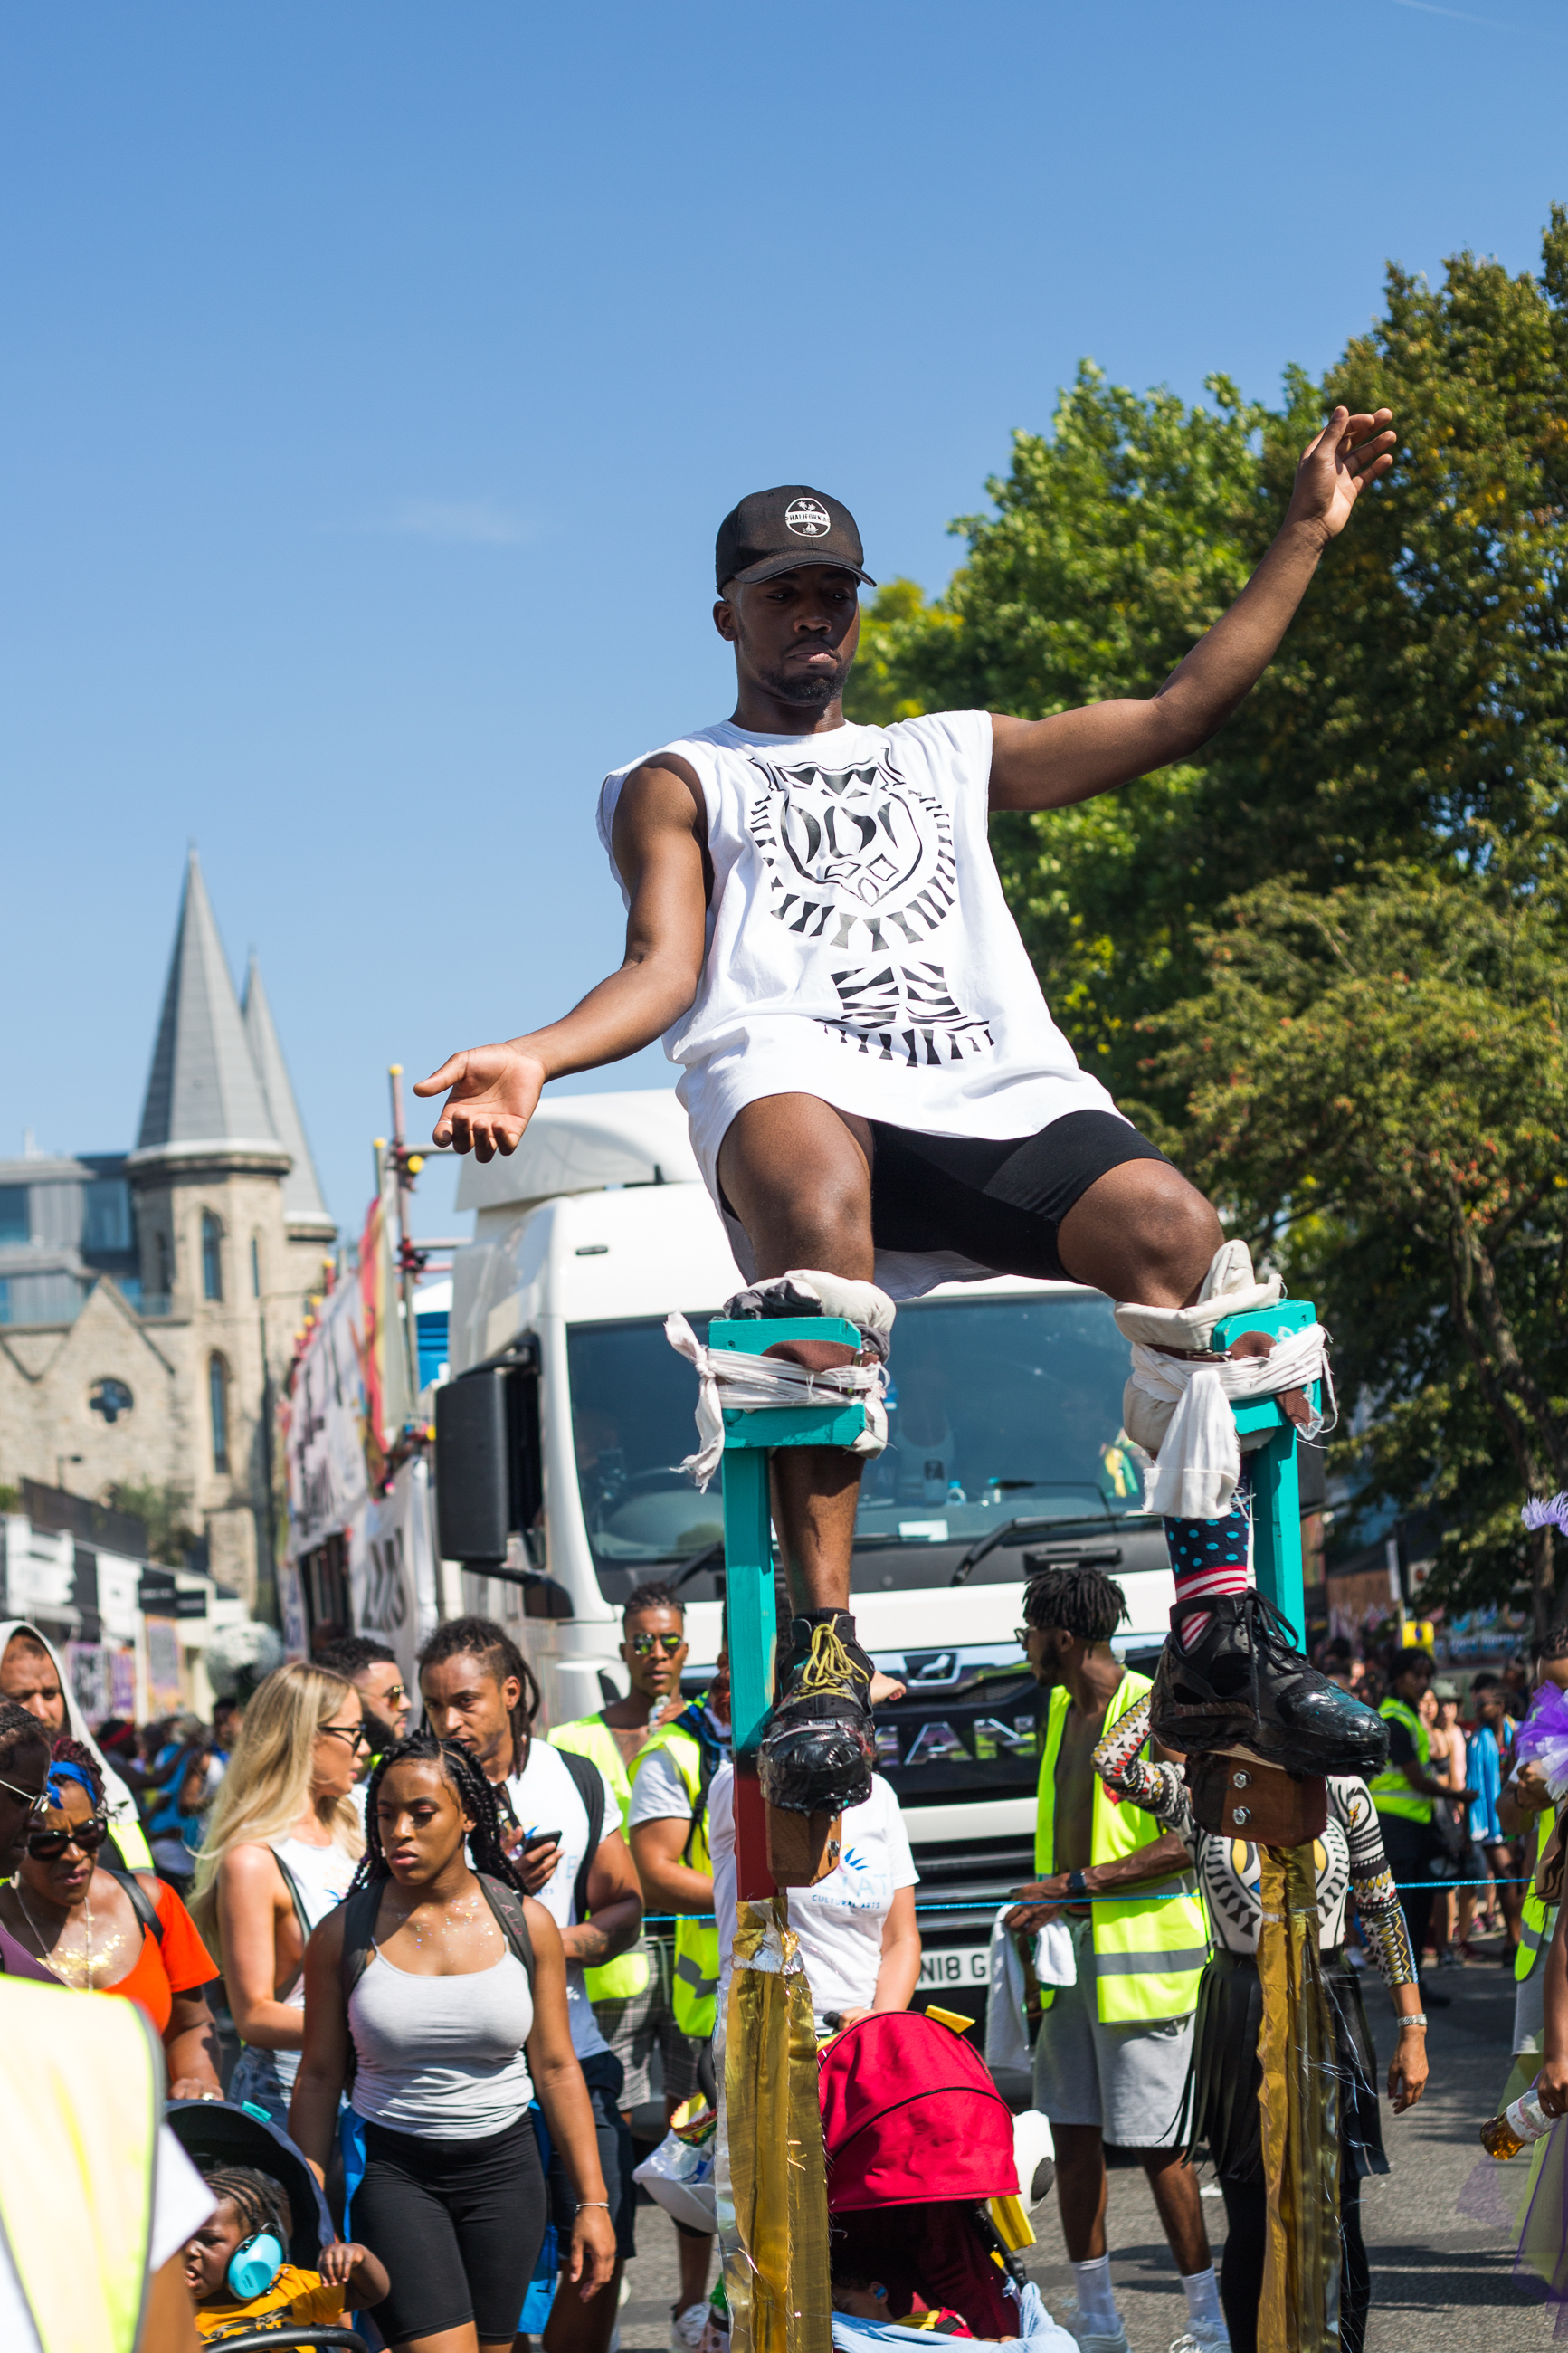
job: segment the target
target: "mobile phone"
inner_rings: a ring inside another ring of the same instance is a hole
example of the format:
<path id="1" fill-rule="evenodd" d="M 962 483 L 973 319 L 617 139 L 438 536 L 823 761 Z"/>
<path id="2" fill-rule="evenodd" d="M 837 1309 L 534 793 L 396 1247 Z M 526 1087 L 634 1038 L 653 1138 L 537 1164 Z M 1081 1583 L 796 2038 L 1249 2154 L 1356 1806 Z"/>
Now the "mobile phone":
<path id="1" fill-rule="evenodd" d="M 559 1841 L 562 1834 L 558 1830 L 534 1829 L 524 1837 L 521 1852 L 529 1852 L 548 1843 Z"/>

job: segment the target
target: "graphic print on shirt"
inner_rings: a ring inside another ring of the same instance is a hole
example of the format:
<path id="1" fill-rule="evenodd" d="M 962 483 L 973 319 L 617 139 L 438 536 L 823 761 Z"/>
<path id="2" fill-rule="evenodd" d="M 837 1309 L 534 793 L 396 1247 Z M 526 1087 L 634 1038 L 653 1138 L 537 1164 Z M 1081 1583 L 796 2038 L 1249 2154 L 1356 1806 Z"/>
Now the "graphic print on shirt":
<path id="1" fill-rule="evenodd" d="M 902 951 L 921 948 L 942 925 L 956 900 L 956 867 L 950 815 L 938 797 L 908 782 L 883 744 L 868 758 L 837 769 L 814 759 L 785 765 L 750 755 L 763 786 L 752 802 L 747 824 L 768 876 L 772 912 L 787 930 L 810 940 L 878 959 L 833 972 L 842 1013 L 823 1026 L 859 1050 L 915 1068 L 985 1053 L 994 1043 L 988 1023 L 967 1013 L 952 996 L 941 961 L 897 961 Z"/>

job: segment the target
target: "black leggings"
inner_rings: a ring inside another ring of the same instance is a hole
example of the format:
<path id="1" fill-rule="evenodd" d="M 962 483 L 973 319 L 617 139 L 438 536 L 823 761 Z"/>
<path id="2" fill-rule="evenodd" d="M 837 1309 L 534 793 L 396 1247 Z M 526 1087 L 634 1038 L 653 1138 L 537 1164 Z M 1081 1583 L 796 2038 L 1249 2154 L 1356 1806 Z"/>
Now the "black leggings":
<path id="1" fill-rule="evenodd" d="M 385 2263 L 391 2284 L 389 2295 L 374 2311 L 378 2325 L 391 2345 L 474 2322 L 480 2343 L 512 2343 L 546 2225 L 546 2192 L 532 2126 L 527 2113 L 502 2131 L 476 2141 L 433 2140 L 365 2124 L 366 2171 L 352 2202 L 353 2233 Z"/>
<path id="2" fill-rule="evenodd" d="M 1261 2173 L 1249 2178 L 1219 2179 L 1228 2221 L 1219 2292 L 1233 2353 L 1258 2353 L 1258 2315 L 1263 2279 L 1268 2220 L 1264 2179 Z M 1361 2228 L 1360 2180 L 1342 2151 L 1340 2184 L 1341 2271 L 1341 2353 L 1363 2353 L 1370 2290 L 1370 2271 Z"/>

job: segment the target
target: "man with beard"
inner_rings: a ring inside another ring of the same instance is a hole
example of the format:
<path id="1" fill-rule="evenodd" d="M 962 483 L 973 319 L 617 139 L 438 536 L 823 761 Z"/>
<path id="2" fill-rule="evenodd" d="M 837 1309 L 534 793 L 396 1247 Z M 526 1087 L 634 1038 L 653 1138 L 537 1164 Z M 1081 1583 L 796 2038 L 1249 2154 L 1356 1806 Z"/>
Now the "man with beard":
<path id="1" fill-rule="evenodd" d="M 1202 1356 L 1221 1315 L 1275 1299 L 1205 1200 L 1083 1071 L 1048 1010 L 1003 894 L 986 836 L 990 814 L 1061 809 L 1191 755 L 1226 721 L 1269 662 L 1321 558 L 1367 483 L 1391 465 L 1389 417 L 1339 410 L 1304 452 L 1282 528 L 1241 596 L 1151 697 L 1117 699 L 1031 722 L 977 710 L 919 716 L 883 728 L 846 723 L 842 698 L 858 642 L 863 546 L 852 515 L 834 498 L 797 484 L 745 497 L 719 528 L 713 621 L 736 658 L 734 715 L 645 754 L 605 780 L 598 828 L 629 911 L 625 962 L 563 1018 L 532 1033 L 454 1054 L 415 1092 L 448 1094 L 435 1140 L 483 1159 L 515 1150 L 547 1081 L 622 1060 L 662 1034 L 704 1176 L 750 1284 L 730 1315 L 846 1314 L 864 1334 L 863 1356 L 885 1356 L 895 1297 L 993 1272 L 1079 1282 L 1121 1301 L 1128 1337 Z M 759 1751 L 763 1796 L 800 1811 L 842 1812 L 870 1792 L 870 1666 L 847 1609 L 860 1456 L 805 1446 L 774 1456 L 774 1510 L 797 1607 L 785 1680 Z M 1245 1488 L 1226 1520 L 1172 1522 L 1181 1705 L 1217 1748 L 1248 1727 L 1277 1761 L 1321 1772 L 1362 1769 L 1368 1715 L 1306 1665 L 1247 1592 Z M 845 1347 L 793 1342 L 777 1352 L 815 1371 L 847 1363 Z"/>
<path id="2" fill-rule="evenodd" d="M 353 1635 L 334 1643 L 321 1652 L 316 1662 L 345 1677 L 362 1695 L 364 1727 L 371 1739 L 360 1779 L 367 1780 L 381 1754 L 403 1737 L 408 1727 L 412 1706 L 395 1655 L 389 1646 L 372 1636 Z"/>

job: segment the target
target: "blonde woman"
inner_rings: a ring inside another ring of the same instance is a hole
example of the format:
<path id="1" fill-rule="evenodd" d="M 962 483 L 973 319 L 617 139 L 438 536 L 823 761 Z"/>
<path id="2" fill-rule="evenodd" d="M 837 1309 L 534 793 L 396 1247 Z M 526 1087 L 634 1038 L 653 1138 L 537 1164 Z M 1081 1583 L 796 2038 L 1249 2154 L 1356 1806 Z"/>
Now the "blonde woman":
<path id="1" fill-rule="evenodd" d="M 365 1841 L 353 1795 L 364 1739 L 361 1695 L 344 1677 L 312 1665 L 292 1662 L 267 1676 L 255 1694 L 217 1796 L 197 1865 L 192 1912 L 221 1958 L 230 2010 L 245 2048 L 228 2090 L 231 2101 L 247 2103 L 284 2126 L 303 2042 L 304 1948 L 312 1929 L 345 1896 Z"/>

